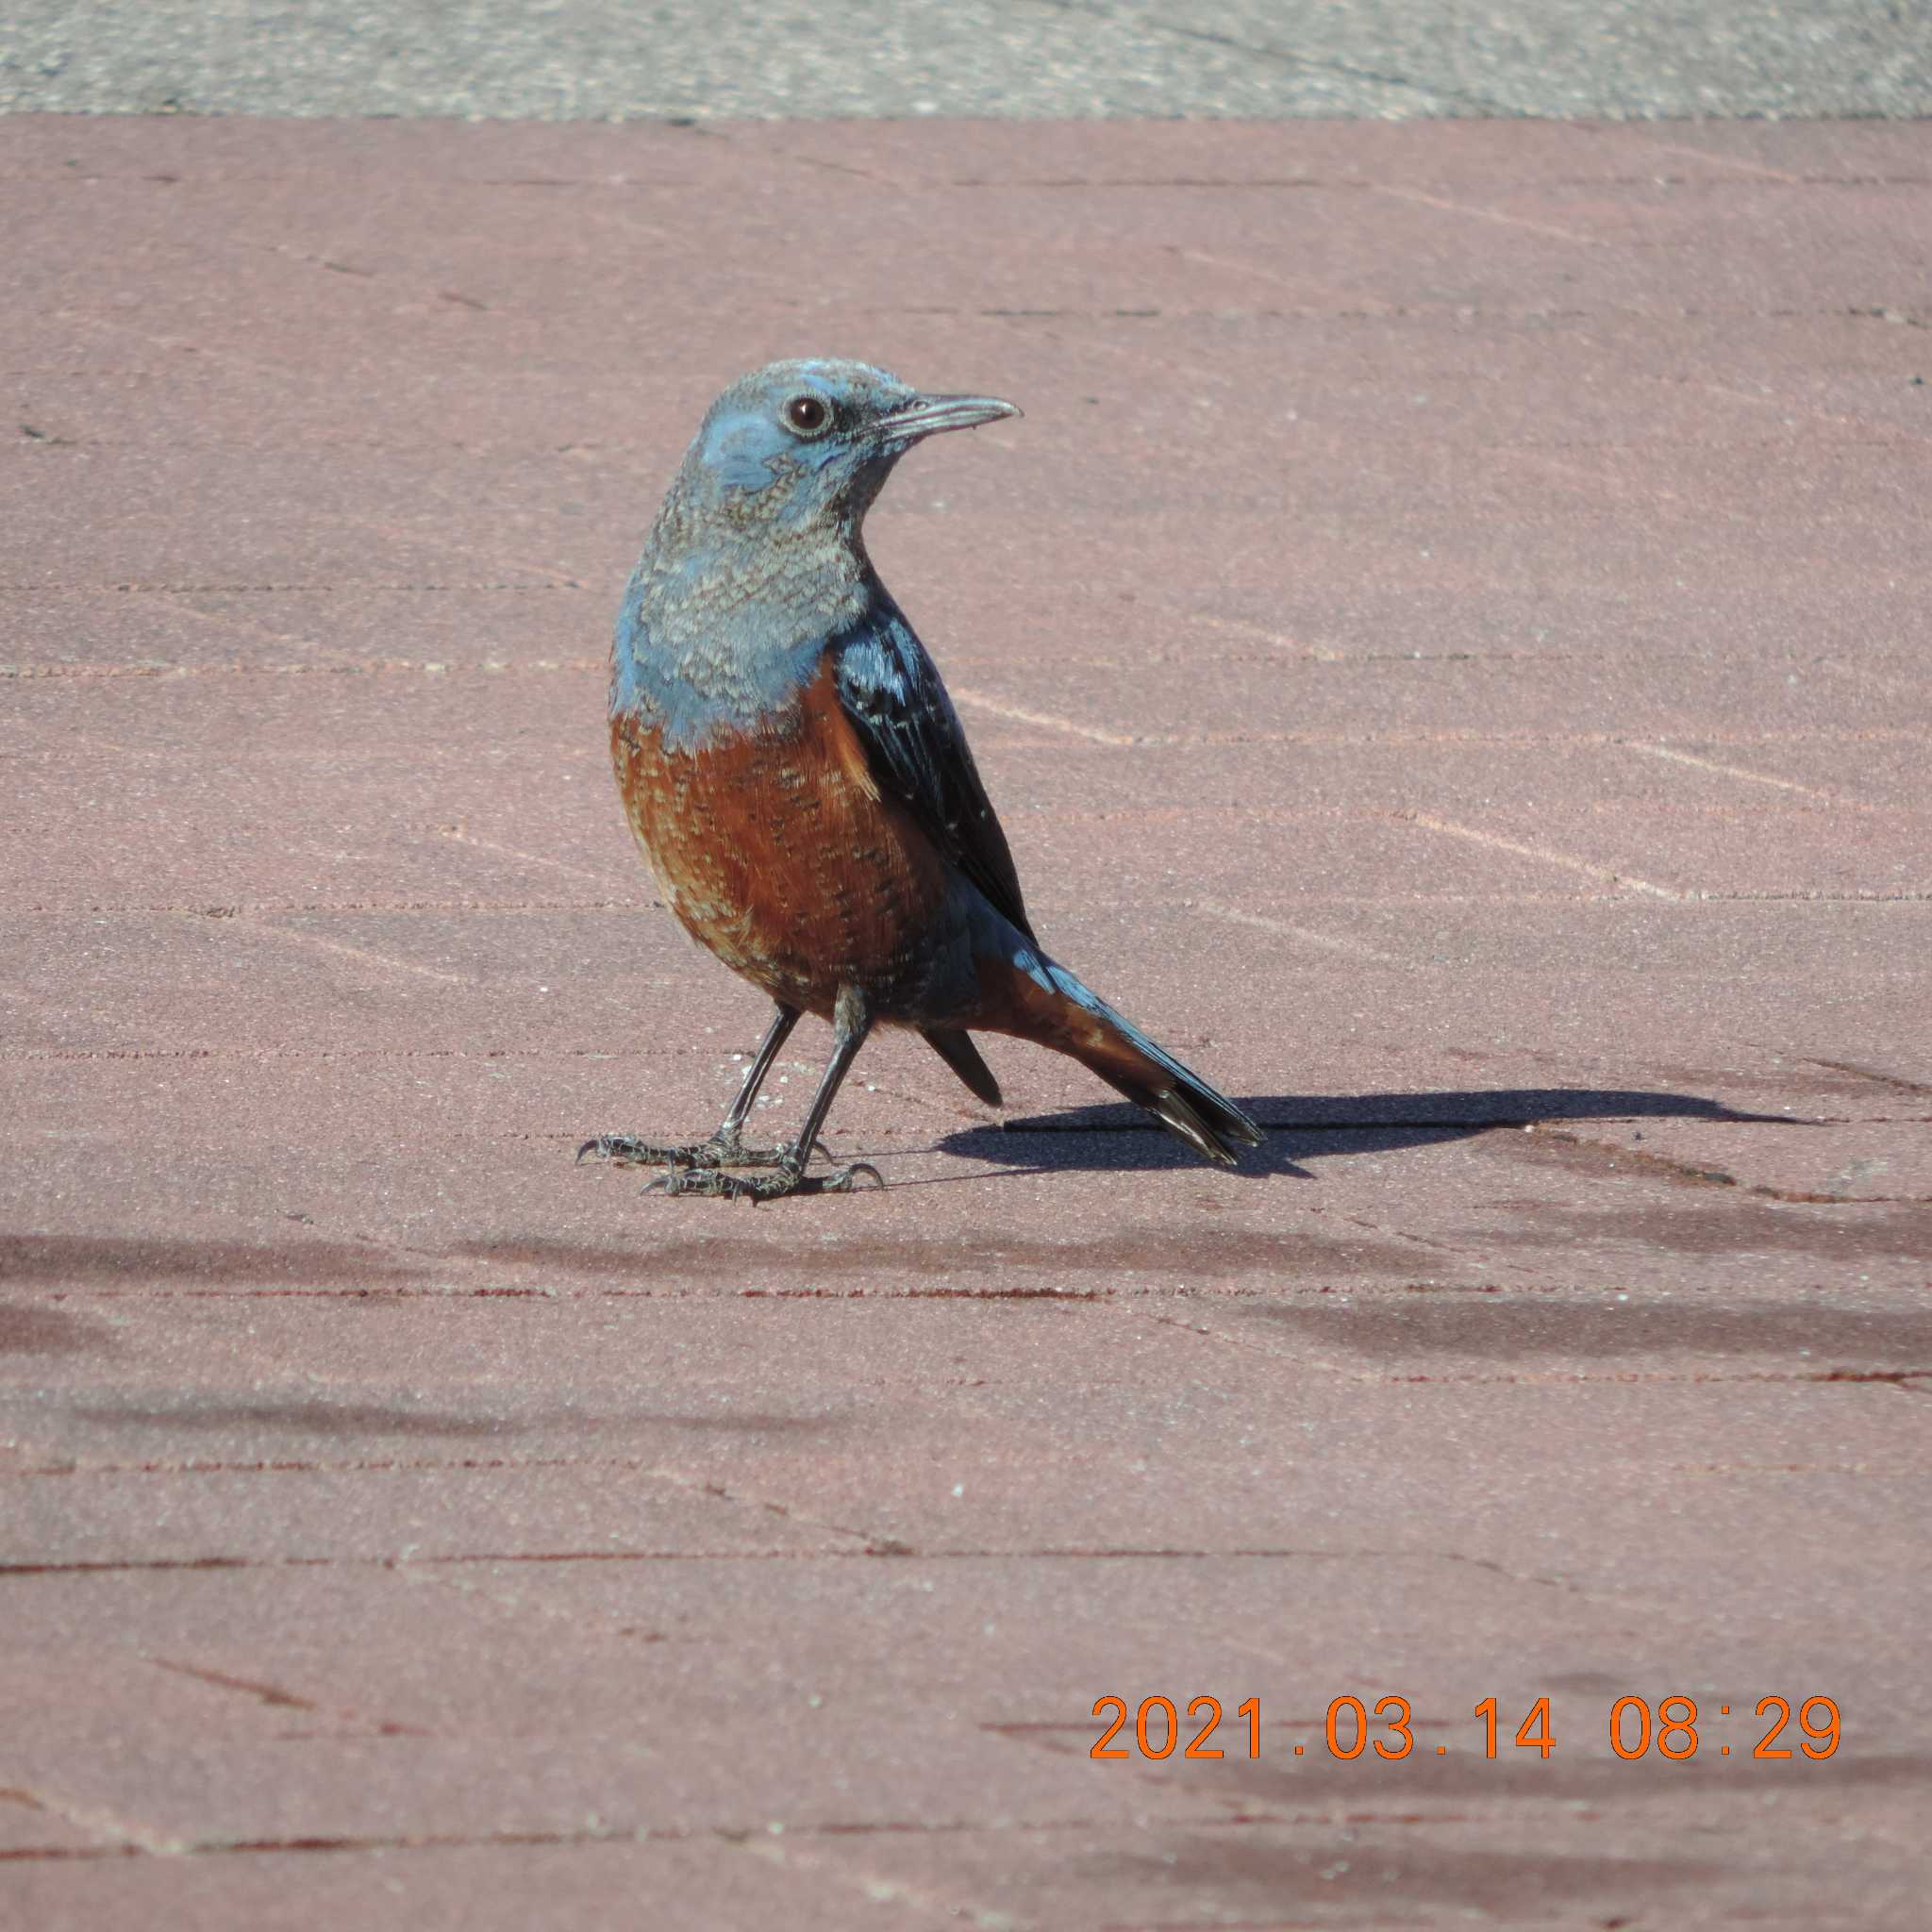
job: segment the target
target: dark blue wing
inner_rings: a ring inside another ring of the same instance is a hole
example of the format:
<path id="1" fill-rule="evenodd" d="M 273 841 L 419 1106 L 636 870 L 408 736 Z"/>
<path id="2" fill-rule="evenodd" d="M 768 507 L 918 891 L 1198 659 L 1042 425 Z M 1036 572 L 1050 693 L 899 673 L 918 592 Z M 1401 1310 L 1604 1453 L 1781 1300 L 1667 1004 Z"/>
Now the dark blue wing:
<path id="1" fill-rule="evenodd" d="M 1010 851 L 970 754 L 962 726 L 933 662 L 902 614 L 881 590 L 865 616 L 830 645 L 838 693 L 865 748 L 869 766 L 883 793 L 906 805 L 951 861 L 1021 933 L 1032 939 Z"/>

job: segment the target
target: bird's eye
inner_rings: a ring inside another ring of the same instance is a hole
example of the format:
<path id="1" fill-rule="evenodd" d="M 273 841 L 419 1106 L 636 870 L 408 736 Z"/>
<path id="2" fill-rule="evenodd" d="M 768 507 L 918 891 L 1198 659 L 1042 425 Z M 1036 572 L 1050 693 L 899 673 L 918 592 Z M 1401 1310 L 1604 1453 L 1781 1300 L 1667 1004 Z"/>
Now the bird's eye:
<path id="1" fill-rule="evenodd" d="M 814 437 L 824 432 L 831 421 L 831 412 L 826 403 L 816 394 L 803 393 L 789 400 L 783 407 L 784 421 L 791 429 L 801 436 Z"/>

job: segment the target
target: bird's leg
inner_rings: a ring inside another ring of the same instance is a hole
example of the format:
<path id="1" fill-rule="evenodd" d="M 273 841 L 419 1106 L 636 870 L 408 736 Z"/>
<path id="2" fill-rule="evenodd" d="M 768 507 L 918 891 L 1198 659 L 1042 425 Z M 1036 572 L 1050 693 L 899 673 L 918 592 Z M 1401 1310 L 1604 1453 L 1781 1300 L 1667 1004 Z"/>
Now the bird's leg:
<path id="1" fill-rule="evenodd" d="M 588 1141 L 578 1149 L 577 1160 L 590 1157 L 610 1160 L 619 1165 L 646 1165 L 713 1170 L 729 1166 L 780 1167 L 789 1150 L 749 1148 L 742 1143 L 741 1129 L 759 1091 L 800 1016 L 799 1009 L 780 1003 L 741 1085 L 738 1095 L 721 1125 L 708 1141 L 691 1143 L 655 1143 L 628 1134 L 606 1134 Z"/>
<path id="2" fill-rule="evenodd" d="M 884 1187 L 882 1176 L 867 1163 L 856 1163 L 819 1176 L 808 1176 L 805 1170 L 833 1099 L 870 1030 L 874 1019 L 862 996 L 851 988 L 841 991 L 834 1009 L 834 1046 L 795 1141 L 777 1157 L 773 1174 L 748 1179 L 711 1169 L 677 1166 L 646 1187 L 671 1194 L 701 1194 L 758 1202 L 791 1194 L 851 1191 L 862 1175 Z"/>

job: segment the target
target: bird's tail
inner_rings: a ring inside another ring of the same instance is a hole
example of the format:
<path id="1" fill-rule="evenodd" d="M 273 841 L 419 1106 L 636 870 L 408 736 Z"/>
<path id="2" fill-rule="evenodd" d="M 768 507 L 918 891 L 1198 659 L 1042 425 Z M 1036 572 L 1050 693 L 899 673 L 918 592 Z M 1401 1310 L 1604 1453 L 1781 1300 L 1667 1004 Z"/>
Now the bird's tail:
<path id="1" fill-rule="evenodd" d="M 1002 1095 L 996 1079 L 966 1032 L 958 1029 L 926 1028 L 922 1030 L 926 1041 L 974 1094 L 984 1103 L 996 1107 L 1001 1104 Z"/>
<path id="2" fill-rule="evenodd" d="M 1027 948 L 1017 955 L 1008 997 L 1010 1016 L 982 1023 L 1068 1053 L 1208 1159 L 1233 1164 L 1237 1143 L 1260 1144 L 1262 1129 L 1240 1108 L 1159 1046 L 1064 968 Z"/>

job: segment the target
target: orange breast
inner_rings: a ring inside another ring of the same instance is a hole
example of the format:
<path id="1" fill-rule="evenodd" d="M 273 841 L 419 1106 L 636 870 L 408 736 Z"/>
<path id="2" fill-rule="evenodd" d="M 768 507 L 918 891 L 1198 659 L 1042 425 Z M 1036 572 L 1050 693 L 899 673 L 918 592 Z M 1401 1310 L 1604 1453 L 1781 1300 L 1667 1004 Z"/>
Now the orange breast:
<path id="1" fill-rule="evenodd" d="M 896 993 L 920 977 L 949 888 L 945 863 L 903 807 L 879 795 L 856 731 L 840 705 L 828 661 L 772 733 L 689 752 L 664 749 L 659 732 L 622 714 L 611 721 L 612 755 L 627 814 L 669 907 L 693 938 L 775 999 L 827 1016 L 841 986 L 858 986 L 890 1015 Z"/>

